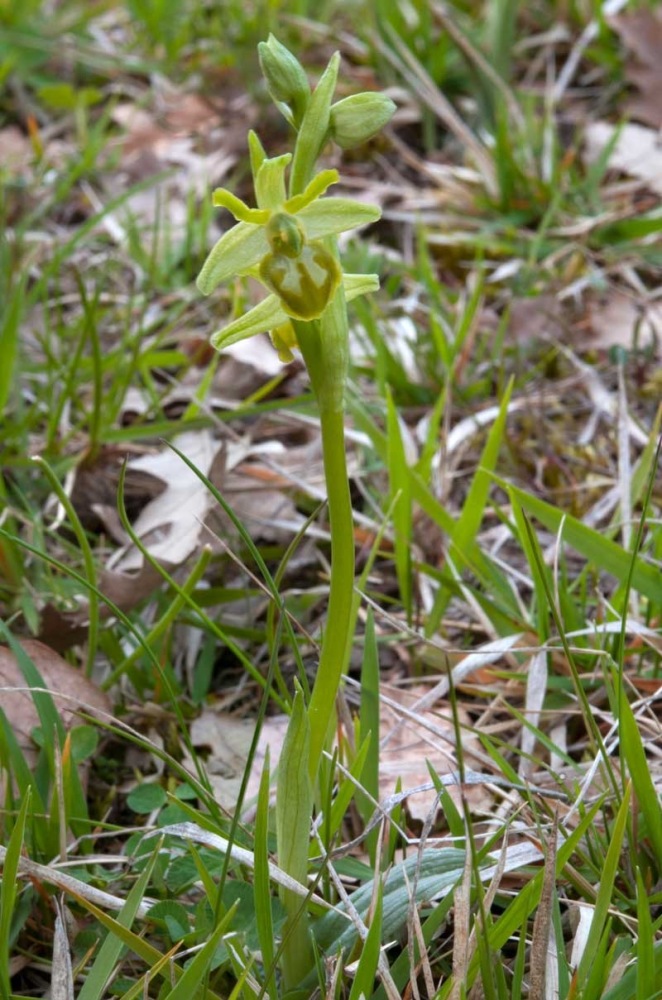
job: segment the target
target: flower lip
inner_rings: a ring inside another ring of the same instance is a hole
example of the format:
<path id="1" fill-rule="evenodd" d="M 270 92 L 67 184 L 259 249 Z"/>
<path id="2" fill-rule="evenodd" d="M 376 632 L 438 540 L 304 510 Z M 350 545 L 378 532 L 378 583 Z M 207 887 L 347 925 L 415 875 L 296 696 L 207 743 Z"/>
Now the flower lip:
<path id="1" fill-rule="evenodd" d="M 340 283 L 342 272 L 334 257 L 320 243 L 306 244 L 298 255 L 275 253 L 267 255 L 260 264 L 259 275 L 264 284 L 280 298 L 283 309 L 291 317 L 307 321 L 319 318 L 327 307 Z"/>

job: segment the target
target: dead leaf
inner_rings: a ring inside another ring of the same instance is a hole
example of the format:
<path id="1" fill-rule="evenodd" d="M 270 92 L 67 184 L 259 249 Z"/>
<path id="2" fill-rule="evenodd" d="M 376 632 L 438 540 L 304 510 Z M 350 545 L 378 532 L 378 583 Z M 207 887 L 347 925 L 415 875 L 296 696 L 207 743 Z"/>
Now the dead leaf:
<path id="1" fill-rule="evenodd" d="M 631 349 L 635 340 L 641 349 L 662 342 L 662 304 L 642 302 L 614 289 L 606 298 L 589 304 L 590 324 L 593 336 L 590 340 L 590 346 L 608 349 L 615 346 Z"/>
<path id="2" fill-rule="evenodd" d="M 191 724 L 190 735 L 192 745 L 203 758 L 205 771 L 212 787 L 216 801 L 225 810 L 232 811 L 236 805 L 255 727 L 254 721 L 247 719 L 240 719 L 227 715 L 220 715 L 211 710 L 204 710 Z M 185 756 L 183 763 L 195 772 L 192 758 Z"/>
<path id="3" fill-rule="evenodd" d="M 628 81 L 640 94 L 627 102 L 628 113 L 634 118 L 658 130 L 662 125 L 662 104 L 660 100 L 662 89 L 662 12 L 658 9 L 642 7 L 638 10 L 632 11 L 613 17 L 610 22 L 615 31 L 619 34 L 625 45 L 635 57 L 636 62 L 628 61 L 625 66 L 625 74 Z"/>
<path id="4" fill-rule="evenodd" d="M 212 494 L 198 477 L 172 449 L 166 447 L 160 452 L 139 457 L 129 463 L 132 469 L 148 473 L 165 483 L 164 491 L 144 508 L 133 525 L 135 531 L 141 541 L 155 559 L 167 565 L 180 565 L 196 550 L 206 515 L 216 503 Z M 207 430 L 185 432 L 174 439 L 173 445 L 187 457 L 204 476 L 213 478 L 212 466 L 220 459 L 221 443 Z M 126 573 L 140 569 L 144 558 L 138 548 L 130 543 L 112 557 L 105 568 L 117 572 Z"/>
<path id="5" fill-rule="evenodd" d="M 23 133 L 18 127 L 11 125 L 0 130 L 0 168 L 10 175 L 22 175 L 24 181 L 27 167 L 34 158 L 34 147 L 28 136 Z"/>
<path id="6" fill-rule="evenodd" d="M 128 612 L 157 589 L 162 580 L 161 574 L 149 562 L 145 562 L 137 572 L 127 573 L 101 568 L 98 574 L 98 587 L 107 600 L 122 611 Z M 86 640 L 89 626 L 89 605 L 86 598 L 82 598 L 79 607 L 73 610 L 62 611 L 50 602 L 40 611 L 39 641 L 60 653 Z M 113 616 L 113 610 L 102 600 L 99 610 L 100 619 L 105 620 Z"/>
<path id="7" fill-rule="evenodd" d="M 256 722 L 251 719 L 239 719 L 226 713 L 217 712 L 212 708 L 204 708 L 199 716 L 192 722 L 190 734 L 192 744 L 201 755 L 217 802 L 230 813 L 235 808 L 248 758 Z M 266 717 L 263 723 L 246 791 L 245 804 L 249 806 L 258 793 L 267 747 L 270 751 L 271 773 L 276 769 L 289 719 L 286 715 Z M 195 764 L 187 754 L 182 762 L 195 774 Z"/>
<path id="8" fill-rule="evenodd" d="M 221 127 L 220 114 L 202 97 L 180 91 L 160 80 L 156 101 L 166 110 L 160 117 L 129 102 L 118 105 L 113 112 L 113 118 L 125 131 L 117 144 L 120 149 L 120 168 L 105 180 L 107 198 L 99 198 L 98 209 L 107 200 L 121 193 L 128 186 L 154 176 L 154 183 L 128 197 L 120 207 L 104 216 L 104 226 L 113 239 L 120 243 L 124 242 L 132 228 L 138 225 L 145 229 L 162 232 L 164 238 L 157 241 L 152 251 L 164 255 L 185 242 L 188 224 L 190 193 L 205 198 L 211 186 L 219 183 L 237 161 L 237 144 L 230 127 Z"/>
<path id="9" fill-rule="evenodd" d="M 99 588 L 105 597 L 122 611 L 129 611 L 151 594 L 162 583 L 162 575 L 148 562 L 144 562 L 137 572 L 122 572 L 105 569 L 101 569 L 98 576 Z M 104 605 L 101 610 L 102 618 L 113 613 Z"/>
<path id="10" fill-rule="evenodd" d="M 50 995 L 52 1000 L 74 1000 L 75 992 L 71 950 L 66 928 L 66 905 L 59 899 L 55 900 L 56 915 L 54 931 Z"/>
<path id="11" fill-rule="evenodd" d="M 425 759 L 428 759 L 441 777 L 458 770 L 454 747 L 454 729 L 447 703 L 442 703 L 438 709 L 421 712 L 415 717 L 407 717 L 398 709 L 412 707 L 430 689 L 425 687 L 403 689 L 383 685 L 380 725 L 380 752 L 379 794 L 382 801 L 392 795 L 398 779 L 402 779 L 403 792 L 431 782 Z M 255 723 L 251 720 L 240 719 L 206 707 L 191 725 L 191 741 L 204 758 L 204 765 L 218 801 L 229 812 L 234 808 L 246 765 Z M 289 720 L 287 714 L 265 718 L 263 723 L 247 787 L 245 802 L 249 807 L 257 795 L 267 747 L 269 747 L 271 774 L 276 770 Z M 405 803 L 411 819 L 424 822 L 436 799 L 435 790 L 427 790 L 408 796 Z M 490 812 L 493 804 L 491 792 L 483 785 L 470 785 L 461 790 L 472 809 Z M 464 757 L 471 762 L 471 750 L 479 750 L 478 740 L 469 731 L 469 718 L 461 711 Z M 448 785 L 449 794 L 459 803 L 461 793 L 459 787 Z M 183 760 L 188 769 L 194 769 L 193 760 L 187 757 Z"/>
<path id="12" fill-rule="evenodd" d="M 168 126 L 172 131 L 178 134 L 189 134 L 193 132 L 206 132 L 219 123 L 219 114 L 205 98 L 195 93 L 183 93 L 173 90 L 166 98 L 167 109 L 165 119 Z"/>
<path id="13" fill-rule="evenodd" d="M 214 381 L 214 390 L 225 399 L 242 400 L 251 395 L 264 385 L 265 379 L 274 379 L 280 376 L 286 381 L 295 371 L 302 369 L 298 362 L 284 367 L 266 336 L 257 336 L 245 340 L 224 349 L 222 361 Z"/>
<path id="14" fill-rule="evenodd" d="M 21 645 L 41 675 L 45 686 L 51 693 L 65 728 L 70 728 L 76 721 L 76 713 L 80 708 L 91 713 L 111 713 L 112 705 L 108 696 L 83 674 L 68 663 L 55 651 L 37 640 L 21 640 Z M 39 717 L 29 690 L 15 690 L 27 688 L 27 684 L 13 652 L 7 646 L 0 646 L 0 684 L 1 704 L 6 716 L 11 722 L 15 736 L 30 767 L 36 763 L 38 752 L 30 734 L 39 724 Z"/>
<path id="15" fill-rule="evenodd" d="M 129 449 L 107 446 L 92 458 L 84 456 L 77 466 L 70 494 L 70 499 L 84 527 L 90 531 L 98 531 L 102 529 L 108 508 L 116 511 L 118 488 L 122 466 L 129 455 Z M 163 492 L 166 487 L 162 479 L 129 465 L 126 470 L 123 499 L 129 519 L 133 520 L 147 503 Z"/>
<path id="16" fill-rule="evenodd" d="M 379 792 L 382 800 L 392 795 L 400 778 L 403 792 L 430 783 L 430 775 L 426 763 L 427 759 L 440 777 L 457 772 L 458 767 L 455 749 L 455 732 L 449 704 L 443 701 L 433 710 L 415 711 L 414 704 L 430 690 L 425 687 L 400 688 L 382 684 L 380 688 L 381 700 L 380 715 Z M 457 786 L 448 785 L 447 790 L 458 806 L 464 796 L 472 809 L 490 811 L 492 807 L 492 796 L 485 786 L 474 785 L 461 789 Z M 436 791 L 432 789 L 409 795 L 406 801 L 407 811 L 412 819 L 425 822 L 437 799 Z M 462 729 L 465 760 L 471 760 L 471 750 L 479 751 L 478 739 L 470 732 L 469 717 L 458 707 Z M 413 710 L 413 714 L 407 715 L 404 710 Z"/>
<path id="17" fill-rule="evenodd" d="M 589 163 L 596 162 L 618 131 L 618 138 L 609 158 L 609 167 L 639 180 L 652 191 L 662 197 L 662 148 L 657 130 L 631 123 L 627 123 L 621 127 L 605 122 L 589 123 L 585 131 L 585 157 Z"/>
<path id="18" fill-rule="evenodd" d="M 559 337 L 564 329 L 564 306 L 554 294 L 544 294 L 535 297 L 525 298 L 515 298 L 510 307 L 510 313 L 508 329 L 509 334 L 516 342 L 528 344 L 545 337 Z"/>

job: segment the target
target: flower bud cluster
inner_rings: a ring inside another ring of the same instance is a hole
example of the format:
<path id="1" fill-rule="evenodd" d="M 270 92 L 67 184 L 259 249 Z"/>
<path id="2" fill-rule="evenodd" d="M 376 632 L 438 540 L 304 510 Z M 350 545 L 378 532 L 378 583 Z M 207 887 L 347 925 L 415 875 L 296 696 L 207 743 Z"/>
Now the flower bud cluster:
<path id="1" fill-rule="evenodd" d="M 289 122 L 296 128 L 300 128 L 311 97 L 311 92 L 304 69 L 294 55 L 271 34 L 269 40 L 259 44 L 260 63 L 271 96 Z M 396 109 L 394 102 L 384 94 L 377 92 L 364 92 L 350 96 L 330 105 L 327 110 L 326 135 L 344 149 L 350 149 L 366 142 L 386 125 Z"/>

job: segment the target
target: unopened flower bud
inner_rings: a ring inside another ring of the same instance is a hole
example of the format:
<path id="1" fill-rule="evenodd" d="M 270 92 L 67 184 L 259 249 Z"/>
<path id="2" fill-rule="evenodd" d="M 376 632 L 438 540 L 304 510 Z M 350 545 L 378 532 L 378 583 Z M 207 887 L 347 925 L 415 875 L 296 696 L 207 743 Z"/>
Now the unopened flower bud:
<path id="1" fill-rule="evenodd" d="M 377 92 L 365 92 L 350 96 L 332 105 L 330 111 L 330 137 L 342 148 L 347 149 L 355 147 L 367 141 L 378 132 L 389 121 L 396 109 L 394 102 L 384 94 Z"/>
<path id="2" fill-rule="evenodd" d="M 298 126 L 302 120 L 310 95 L 310 88 L 305 71 L 294 55 L 270 33 L 268 42 L 263 42 L 258 45 L 260 65 L 270 93 L 273 99 L 290 110 L 294 125 Z"/>

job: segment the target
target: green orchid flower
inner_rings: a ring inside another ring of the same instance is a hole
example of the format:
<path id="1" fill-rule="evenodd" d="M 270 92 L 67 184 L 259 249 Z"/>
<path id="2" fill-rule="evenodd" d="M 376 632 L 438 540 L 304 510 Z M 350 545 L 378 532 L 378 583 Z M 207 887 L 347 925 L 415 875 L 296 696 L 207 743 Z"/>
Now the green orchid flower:
<path id="1" fill-rule="evenodd" d="M 347 300 L 378 289 L 377 275 L 355 275 L 343 273 L 335 255 L 325 246 L 324 239 L 378 220 L 380 209 L 346 198 L 321 196 L 340 178 L 336 170 L 323 170 L 313 178 L 302 193 L 288 198 L 286 194 L 285 175 L 292 154 L 267 159 L 256 137 L 251 136 L 251 157 L 254 171 L 257 208 L 251 208 L 225 188 L 213 193 L 213 205 L 228 208 L 238 223 L 222 236 L 210 253 L 196 282 L 202 294 L 209 294 L 218 284 L 235 276 L 253 276 L 271 292 L 261 303 L 212 337 L 212 345 L 218 349 L 265 330 L 276 331 L 272 338 L 283 360 L 291 360 L 291 348 L 296 342 L 290 320 L 312 321 L 320 318 L 342 285 Z"/>

